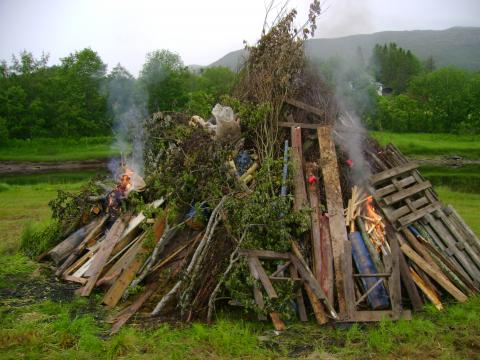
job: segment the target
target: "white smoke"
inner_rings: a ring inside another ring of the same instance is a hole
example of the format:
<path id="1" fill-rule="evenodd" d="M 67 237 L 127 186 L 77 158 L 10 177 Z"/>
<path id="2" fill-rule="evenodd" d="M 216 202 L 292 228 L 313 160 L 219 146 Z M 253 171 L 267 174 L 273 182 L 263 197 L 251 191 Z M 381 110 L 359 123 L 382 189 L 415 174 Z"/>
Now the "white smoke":
<path id="1" fill-rule="evenodd" d="M 112 159 L 109 163 L 108 167 L 113 176 L 116 177 L 122 172 L 121 164 L 122 162 L 140 176 L 144 176 L 144 167 L 143 150 L 145 138 L 144 127 L 144 122 L 148 115 L 147 106 L 147 95 L 137 87 L 136 81 L 130 74 L 126 73 L 121 76 L 112 77 L 109 81 L 107 85 L 109 109 L 113 118 L 113 130 L 115 138 L 112 147 L 120 150 L 123 156 L 120 162 L 118 159 Z"/>

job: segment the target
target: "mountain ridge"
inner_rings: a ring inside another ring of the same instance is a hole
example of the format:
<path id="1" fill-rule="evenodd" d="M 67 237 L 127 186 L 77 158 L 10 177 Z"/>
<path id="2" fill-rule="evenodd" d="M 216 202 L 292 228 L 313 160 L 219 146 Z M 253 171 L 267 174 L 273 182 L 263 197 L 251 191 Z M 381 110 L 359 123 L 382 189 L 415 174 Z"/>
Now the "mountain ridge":
<path id="1" fill-rule="evenodd" d="M 432 56 L 437 67 L 453 66 L 476 71 L 480 70 L 480 27 L 457 27 L 441 30 L 421 30 L 385 31 L 368 34 L 359 34 L 336 38 L 317 38 L 307 40 L 305 44 L 306 55 L 311 61 L 325 60 L 335 57 L 351 59 L 358 55 L 359 47 L 366 61 L 370 58 L 373 48 L 377 43 L 382 44 L 394 42 L 401 47 L 410 50 L 423 61 Z M 207 66 L 225 66 L 237 71 L 246 59 L 248 53 L 244 48 L 229 53 Z"/>

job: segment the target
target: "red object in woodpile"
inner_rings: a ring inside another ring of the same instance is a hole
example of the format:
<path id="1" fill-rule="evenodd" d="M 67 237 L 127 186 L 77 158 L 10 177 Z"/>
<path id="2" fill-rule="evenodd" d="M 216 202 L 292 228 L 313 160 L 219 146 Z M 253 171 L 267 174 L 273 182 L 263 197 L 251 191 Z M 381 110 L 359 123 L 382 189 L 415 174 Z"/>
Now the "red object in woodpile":
<path id="1" fill-rule="evenodd" d="M 317 179 L 314 175 L 310 175 L 312 176 L 309 176 L 308 181 L 309 184 L 314 184 L 317 180 Z"/>
<path id="2" fill-rule="evenodd" d="M 353 167 L 353 160 L 349 159 L 345 161 L 346 165 L 349 167 Z"/>

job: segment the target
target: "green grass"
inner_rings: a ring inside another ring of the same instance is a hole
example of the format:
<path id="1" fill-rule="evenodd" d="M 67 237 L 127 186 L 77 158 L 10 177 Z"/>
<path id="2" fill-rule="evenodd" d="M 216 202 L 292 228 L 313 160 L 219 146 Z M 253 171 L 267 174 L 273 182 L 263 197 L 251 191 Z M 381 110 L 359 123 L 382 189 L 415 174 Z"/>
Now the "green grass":
<path id="1" fill-rule="evenodd" d="M 465 135 L 443 134 L 417 133 L 402 133 L 380 132 L 375 131 L 370 133 L 383 145 L 392 142 L 406 155 L 414 157 L 427 157 L 450 156 L 457 155 L 469 159 L 480 159 L 480 135 Z"/>
<path id="2" fill-rule="evenodd" d="M 423 314 L 417 314 L 412 321 L 383 322 L 362 327 L 358 325 L 344 329 L 318 326 L 312 322 L 306 324 L 290 323 L 286 332 L 278 336 L 274 334 L 269 323 L 250 322 L 224 315 L 212 326 L 201 324 L 185 325 L 178 327 L 162 324 L 148 330 L 138 328 L 132 325 L 125 326 L 116 336 L 107 337 L 108 327 L 104 320 L 108 314 L 100 304 L 101 296 L 69 300 L 54 298 L 49 299 L 37 298 L 35 294 L 55 285 L 44 274 L 45 265 L 41 266 L 18 252 L 21 231 L 29 221 L 44 221 L 50 217 L 50 211 L 46 203 L 56 195 L 56 189 L 77 190 L 83 182 L 64 182 L 28 185 L 1 185 L 0 191 L 0 358 L 5 359 L 187 359 L 266 359 L 296 357 L 315 359 L 387 359 L 411 358 L 434 359 L 469 359 L 477 357 L 480 352 L 480 297 L 474 297 L 464 304 L 449 304 L 441 314 L 429 305 Z M 480 194 L 467 194 L 453 191 L 446 187 L 440 187 L 436 189 L 444 201 L 453 205 L 476 232 L 480 235 L 480 221 L 475 211 L 480 208 Z M 2 289 L 21 289 L 25 286 L 29 287 L 28 295 L 17 297 L 2 296 Z"/>
<path id="3" fill-rule="evenodd" d="M 62 138 L 50 138 L 27 140 L 11 140 L 4 146 L 0 147 L 0 161 L 4 161 L 8 160 L 15 161 L 53 161 L 82 160 L 103 159 L 120 154 L 120 149 L 112 147 L 113 137 L 85 137 L 76 139 Z"/>

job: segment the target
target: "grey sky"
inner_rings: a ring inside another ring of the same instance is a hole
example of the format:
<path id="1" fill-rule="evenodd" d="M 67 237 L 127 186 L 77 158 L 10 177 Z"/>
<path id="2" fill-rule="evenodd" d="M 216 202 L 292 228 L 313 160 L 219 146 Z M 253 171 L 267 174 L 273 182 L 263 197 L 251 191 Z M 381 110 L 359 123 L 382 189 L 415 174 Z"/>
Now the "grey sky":
<path id="1" fill-rule="evenodd" d="M 179 53 L 185 63 L 207 65 L 229 52 L 243 47 L 242 40 L 254 43 L 260 33 L 264 19 L 266 0 L 200 0 L 194 1 L 132 0 L 0 0 L 0 59 L 10 60 L 11 54 L 24 49 L 31 51 L 37 56 L 43 51 L 50 53 L 52 63 L 74 51 L 89 47 L 98 52 L 110 68 L 120 62 L 136 76 L 144 61 L 146 53 L 153 50 L 165 48 Z M 322 4 L 325 11 L 318 24 L 317 37 L 336 37 L 359 33 L 368 33 L 386 30 L 443 29 L 454 26 L 480 26 L 480 0 L 323 0 Z M 299 24 L 305 17 L 309 0 L 291 0 L 290 5 L 299 9 Z"/>

